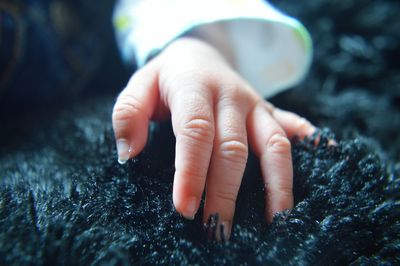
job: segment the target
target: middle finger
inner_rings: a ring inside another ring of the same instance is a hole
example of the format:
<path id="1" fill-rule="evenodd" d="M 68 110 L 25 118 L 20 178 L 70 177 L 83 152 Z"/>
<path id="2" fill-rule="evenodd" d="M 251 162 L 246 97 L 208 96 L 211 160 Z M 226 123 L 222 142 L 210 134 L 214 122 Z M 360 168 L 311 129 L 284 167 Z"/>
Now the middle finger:
<path id="1" fill-rule="evenodd" d="M 229 238 L 234 214 L 237 196 L 247 161 L 248 155 L 248 148 L 246 128 L 246 116 L 239 104 L 229 100 L 225 100 L 217 103 L 215 113 L 216 127 L 213 151 L 206 183 L 206 199 L 204 211 L 204 218 L 205 222 L 212 214 L 218 213 L 219 217 L 217 226 L 216 237 L 219 240 Z"/>

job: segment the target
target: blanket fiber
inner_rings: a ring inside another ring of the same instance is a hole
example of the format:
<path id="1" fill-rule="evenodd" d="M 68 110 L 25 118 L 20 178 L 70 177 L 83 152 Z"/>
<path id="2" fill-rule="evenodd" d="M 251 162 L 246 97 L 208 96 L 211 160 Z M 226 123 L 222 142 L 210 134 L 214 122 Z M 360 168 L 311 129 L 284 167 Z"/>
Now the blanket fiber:
<path id="1" fill-rule="evenodd" d="M 172 180 L 174 169 L 174 137 L 169 122 L 151 125 L 149 143 L 141 155 L 122 166 L 117 163 L 115 147 L 110 119 L 115 93 L 92 94 L 75 103 L 66 104 L 47 110 L 33 111 L 11 119 L 3 119 L 0 135 L 0 265 L 77 265 L 181 264 L 322 265 L 398 265 L 400 261 L 400 134 L 400 24 L 400 3 L 393 1 L 337 1 L 320 0 L 310 1 L 273 1 L 284 10 L 302 20 L 313 36 L 315 49 L 315 62 L 307 79 L 297 87 L 270 100 L 277 106 L 300 113 L 322 128 L 318 146 L 312 138 L 301 141 L 293 138 L 294 184 L 295 206 L 291 212 L 277 215 L 270 226 L 264 220 L 264 200 L 261 177 L 257 160 L 251 153 L 239 194 L 231 240 L 225 244 L 207 240 L 201 220 L 202 208 L 193 221 L 186 221 L 175 212 L 172 202 Z M 333 138 L 338 143 L 335 147 L 326 143 Z M 120 79 L 110 84 L 122 84 Z"/>

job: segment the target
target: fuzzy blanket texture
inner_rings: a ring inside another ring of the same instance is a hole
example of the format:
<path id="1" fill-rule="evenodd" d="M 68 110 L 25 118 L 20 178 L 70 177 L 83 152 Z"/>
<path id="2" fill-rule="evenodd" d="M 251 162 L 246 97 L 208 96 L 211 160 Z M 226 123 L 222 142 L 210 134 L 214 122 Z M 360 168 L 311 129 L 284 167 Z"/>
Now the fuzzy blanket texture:
<path id="1" fill-rule="evenodd" d="M 313 139 L 293 140 L 294 180 L 295 208 L 289 213 L 277 215 L 270 226 L 264 220 L 262 183 L 257 159 L 251 154 L 239 195 L 231 240 L 225 244 L 207 240 L 201 221 L 201 209 L 193 221 L 186 221 L 175 212 L 172 202 L 172 180 L 174 168 L 174 139 L 169 122 L 151 125 L 151 135 L 146 150 L 138 157 L 122 166 L 117 163 L 110 117 L 115 94 L 88 97 L 76 103 L 64 105 L 49 112 L 40 111 L 4 121 L 0 134 L 0 265 L 77 265 L 181 264 L 320 265 L 400 265 L 400 51 L 400 2 L 377 0 L 319 1 L 274 1 L 279 7 L 302 20 L 313 36 L 315 52 L 315 62 L 307 79 L 297 87 L 271 99 L 275 105 L 302 114 L 322 129 L 320 143 L 315 147 Z M 326 145 L 329 138 L 336 138 L 337 146 Z"/>

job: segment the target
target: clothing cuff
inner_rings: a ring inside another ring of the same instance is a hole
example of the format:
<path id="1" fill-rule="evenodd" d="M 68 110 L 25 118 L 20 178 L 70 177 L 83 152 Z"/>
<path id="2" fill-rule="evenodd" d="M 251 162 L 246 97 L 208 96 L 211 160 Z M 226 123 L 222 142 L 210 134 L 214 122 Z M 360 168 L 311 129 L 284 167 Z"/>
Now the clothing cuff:
<path id="1" fill-rule="evenodd" d="M 296 20 L 283 14 L 264 1 L 249 0 L 245 1 L 238 0 L 234 1 L 223 0 L 217 1 L 206 0 L 200 1 L 157 1 L 153 0 L 141 1 L 133 6 L 131 1 L 121 0 L 114 14 L 114 24 L 117 30 L 117 36 L 123 58 L 129 62 L 135 59 L 139 67 L 143 66 L 149 59 L 163 49 L 174 40 L 182 36 L 194 36 L 204 40 L 215 46 L 223 55 L 230 51 L 232 55 L 234 68 L 262 95 L 267 97 L 295 85 L 303 79 L 308 70 L 312 60 L 312 44 L 310 36 L 304 26 Z M 157 3 L 157 8 L 149 10 L 150 2 Z"/>

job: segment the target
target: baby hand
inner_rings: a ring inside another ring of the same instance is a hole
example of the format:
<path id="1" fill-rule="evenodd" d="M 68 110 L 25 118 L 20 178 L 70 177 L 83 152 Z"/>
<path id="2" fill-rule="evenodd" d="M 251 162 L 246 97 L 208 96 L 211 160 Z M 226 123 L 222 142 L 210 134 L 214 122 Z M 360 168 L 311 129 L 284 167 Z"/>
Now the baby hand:
<path id="1" fill-rule="evenodd" d="M 220 54 L 211 46 L 201 41 L 183 37 L 171 43 L 165 50 L 132 76 L 126 87 L 120 94 L 114 107 L 112 119 L 117 145 L 119 160 L 122 163 L 141 152 L 147 142 L 149 119 L 167 119 L 170 113 L 176 141 L 175 174 L 173 188 L 173 200 L 176 210 L 186 218 L 193 219 L 197 211 L 204 189 L 206 196 L 203 219 L 205 222 L 211 214 L 219 213 L 219 223 L 223 225 L 224 235 L 216 238 L 229 238 L 235 208 L 235 204 L 248 156 L 248 142 L 260 160 L 266 195 L 266 219 L 271 223 L 273 214 L 293 207 L 291 146 L 288 139 L 295 135 L 302 137 L 312 134 L 316 129 L 308 122 L 295 114 L 275 108 L 263 99 L 234 71 Z"/>

